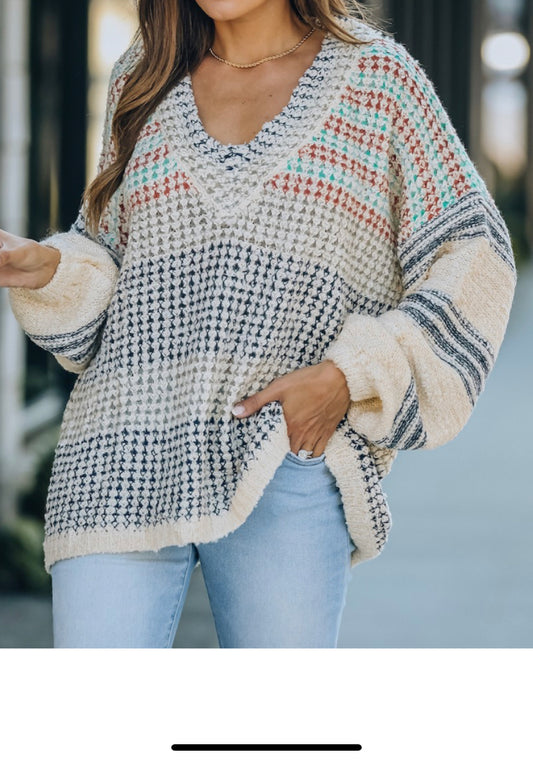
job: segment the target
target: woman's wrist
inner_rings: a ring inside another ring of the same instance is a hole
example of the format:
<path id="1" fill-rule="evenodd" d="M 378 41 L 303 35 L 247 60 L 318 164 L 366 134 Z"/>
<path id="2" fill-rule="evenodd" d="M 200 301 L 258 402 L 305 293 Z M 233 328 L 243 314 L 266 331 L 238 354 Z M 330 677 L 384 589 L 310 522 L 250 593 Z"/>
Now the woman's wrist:
<path id="1" fill-rule="evenodd" d="M 54 247 L 42 244 L 36 242 L 36 246 L 40 247 L 36 252 L 41 259 L 42 263 L 38 270 L 38 278 L 37 282 L 33 287 L 33 289 L 38 289 L 43 287 L 51 281 L 55 274 L 61 258 L 61 252 Z"/>
<path id="2" fill-rule="evenodd" d="M 344 372 L 330 359 L 326 359 L 321 362 L 324 369 L 328 373 L 328 386 L 336 385 L 343 390 L 349 395 L 349 390 Z M 330 376 L 331 380 L 329 380 Z"/>

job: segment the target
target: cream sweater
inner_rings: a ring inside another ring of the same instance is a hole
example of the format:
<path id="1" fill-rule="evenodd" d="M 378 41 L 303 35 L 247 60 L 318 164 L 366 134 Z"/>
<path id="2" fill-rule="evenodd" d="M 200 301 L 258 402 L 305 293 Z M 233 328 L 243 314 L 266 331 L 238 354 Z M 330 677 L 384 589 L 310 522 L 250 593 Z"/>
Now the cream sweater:
<path id="1" fill-rule="evenodd" d="M 156 549 L 166 545 L 211 541 L 237 528 L 247 518 L 290 447 L 282 405 L 274 401 L 246 419 L 234 418 L 231 405 L 259 390 L 278 376 L 330 357 L 346 375 L 351 397 L 350 408 L 326 446 L 326 461 L 340 488 L 348 527 L 355 545 L 353 565 L 380 554 L 392 524 L 382 481 L 399 449 L 433 448 L 451 440 L 465 425 L 493 366 L 506 329 L 516 280 L 513 252 L 505 224 L 420 64 L 396 41 L 352 19 L 342 22 L 369 41 L 357 47 L 328 35 L 312 65 L 301 78 L 287 106 L 246 145 L 223 145 L 206 133 L 199 118 L 188 75 L 174 86 L 145 122 L 121 184 L 108 205 L 94 239 L 85 231 L 83 207 L 69 232 L 54 231 L 42 241 L 60 249 L 61 259 L 53 279 L 41 289 L 9 288 L 11 307 L 25 333 L 77 377 L 64 413 L 46 504 L 44 549 L 46 570 L 58 559 L 88 553 Z M 110 81 L 100 169 L 112 162 L 111 119 L 125 82 L 142 50 L 136 40 L 114 66 Z"/>

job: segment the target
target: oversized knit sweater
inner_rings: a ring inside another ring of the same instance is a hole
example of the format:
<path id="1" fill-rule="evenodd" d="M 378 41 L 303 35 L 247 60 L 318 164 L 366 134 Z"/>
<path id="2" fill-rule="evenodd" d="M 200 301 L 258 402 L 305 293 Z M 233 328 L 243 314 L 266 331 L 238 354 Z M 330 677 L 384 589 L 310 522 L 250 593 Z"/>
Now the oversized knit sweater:
<path id="1" fill-rule="evenodd" d="M 9 288 L 11 308 L 27 336 L 77 377 L 64 412 L 47 495 L 44 547 L 46 571 L 58 559 L 96 552 L 122 552 L 213 541 L 243 524 L 291 447 L 281 402 L 272 401 L 247 418 L 235 418 L 232 406 L 284 374 L 329 358 L 345 373 L 350 394 L 349 408 L 325 447 L 325 460 L 337 483 L 353 544 L 352 565 L 379 555 L 390 533 L 391 515 L 382 483 L 398 450 L 433 448 L 451 440 L 465 425 L 490 373 L 504 336 L 517 278 L 508 229 L 420 63 L 398 42 L 352 18 L 341 22 L 366 42 L 356 46 L 328 34 L 311 66 L 303 73 L 286 107 L 247 144 L 225 146 L 206 133 L 198 114 L 189 75 L 173 86 L 144 123 L 121 183 L 104 212 L 94 238 L 85 230 L 83 205 L 70 230 L 52 232 L 41 242 L 58 248 L 62 256 L 52 280 L 40 289 Z M 112 68 L 99 170 L 116 156 L 110 123 L 122 89 L 143 48 L 137 38 Z"/>

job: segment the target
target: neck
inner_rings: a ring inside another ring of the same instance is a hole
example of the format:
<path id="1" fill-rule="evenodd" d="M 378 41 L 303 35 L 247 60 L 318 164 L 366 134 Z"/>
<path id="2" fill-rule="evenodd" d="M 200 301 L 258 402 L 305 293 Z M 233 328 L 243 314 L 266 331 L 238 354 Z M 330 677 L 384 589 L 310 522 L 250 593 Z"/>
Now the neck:
<path id="1" fill-rule="evenodd" d="M 300 41 L 310 28 L 294 15 L 288 3 L 271 0 L 254 11 L 240 18 L 227 21 L 214 19 L 215 31 L 212 48 L 217 55 L 234 63 L 250 63 L 267 56 L 277 54 L 289 49 Z"/>

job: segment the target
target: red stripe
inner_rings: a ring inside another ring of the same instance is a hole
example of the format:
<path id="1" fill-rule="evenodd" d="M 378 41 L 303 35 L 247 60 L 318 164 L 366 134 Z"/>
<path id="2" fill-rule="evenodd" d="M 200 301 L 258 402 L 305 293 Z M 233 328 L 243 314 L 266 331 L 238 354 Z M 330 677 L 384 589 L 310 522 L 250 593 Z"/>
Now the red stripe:
<path id="1" fill-rule="evenodd" d="M 388 117 L 393 114 L 396 106 L 396 102 L 388 93 L 381 91 L 370 90 L 366 88 L 357 88 L 351 85 L 347 85 L 344 90 L 341 96 L 341 103 L 346 103 L 351 106 L 360 107 L 364 107 L 381 113 Z"/>
<path id="2" fill-rule="evenodd" d="M 312 197 L 316 200 L 331 203 L 349 213 L 362 224 L 389 242 L 393 237 L 393 231 L 389 219 L 342 187 L 320 179 L 312 178 L 303 178 L 300 174 L 290 173 L 278 174 L 271 178 L 267 184 L 271 187 L 286 193 L 290 193 L 296 195 L 300 194 L 307 197 Z"/>
<path id="3" fill-rule="evenodd" d="M 374 61 L 372 67 L 375 71 L 380 69 L 391 74 L 396 81 L 401 81 L 403 85 L 409 92 L 419 107 L 426 123 L 432 140 L 441 159 L 448 165 L 455 190 L 459 197 L 471 189 L 460 163 L 455 157 L 450 140 L 449 132 L 442 128 L 424 90 L 416 81 L 404 65 L 395 59 L 385 55 L 386 56 L 368 56 L 368 60 Z M 408 112 L 403 110 L 403 119 L 406 120 Z M 426 74 L 420 66 L 420 76 Z"/>
<path id="4" fill-rule="evenodd" d="M 118 248 L 123 251 L 127 245 L 128 235 L 127 212 L 124 204 L 120 203 L 119 207 L 118 220 L 113 219 L 113 232 L 118 238 Z M 109 218 L 109 213 L 106 211 L 101 218 L 99 228 L 105 235 L 109 235 L 110 231 Z"/>
<path id="5" fill-rule="evenodd" d="M 299 157 L 303 159 L 308 158 L 340 169 L 347 174 L 349 174 L 361 181 L 369 184 L 379 193 L 389 193 L 389 180 L 388 176 L 385 172 L 379 171 L 362 162 L 349 158 L 346 154 L 342 152 L 317 143 L 310 143 L 302 148 L 298 153 Z"/>
<path id="6" fill-rule="evenodd" d="M 412 161 L 420 178 L 420 190 L 424 200 L 424 206 L 428 219 L 436 215 L 436 207 L 441 208 L 439 193 L 431 172 L 429 162 L 422 142 L 419 138 L 416 128 L 406 113 L 395 121 L 397 131 L 402 143 L 406 145 Z M 395 99 L 390 94 L 358 89 L 348 86 L 345 91 L 342 99 L 351 105 L 362 106 L 382 113 L 387 120 L 397 111 L 397 105 Z M 382 60 L 381 58 L 374 56 L 368 57 L 377 60 Z"/>
<path id="7" fill-rule="evenodd" d="M 347 139 L 366 149 L 371 148 L 377 152 L 385 150 L 388 142 L 388 137 L 382 132 L 372 131 L 367 128 L 360 127 L 342 116 L 330 115 L 324 124 L 324 128 L 328 130 L 337 136 Z"/>
<path id="8" fill-rule="evenodd" d="M 135 189 L 130 195 L 130 207 L 134 208 L 149 202 L 153 200 L 157 200 L 163 196 L 167 196 L 176 191 L 187 191 L 194 189 L 189 177 L 183 171 L 178 171 Z"/>
<path id="9" fill-rule="evenodd" d="M 128 172 L 138 171 L 147 167 L 153 169 L 152 165 L 168 156 L 170 152 L 168 146 L 165 144 L 153 150 L 147 151 L 137 156 L 128 167 Z"/>

